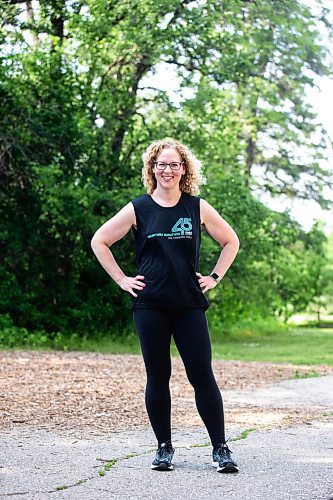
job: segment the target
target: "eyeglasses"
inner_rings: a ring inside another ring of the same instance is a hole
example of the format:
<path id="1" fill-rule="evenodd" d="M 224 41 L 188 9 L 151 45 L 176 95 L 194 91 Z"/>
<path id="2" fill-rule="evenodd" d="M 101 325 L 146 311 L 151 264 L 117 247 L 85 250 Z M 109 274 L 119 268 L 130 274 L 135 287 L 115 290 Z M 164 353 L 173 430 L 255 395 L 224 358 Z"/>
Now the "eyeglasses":
<path id="1" fill-rule="evenodd" d="M 155 161 L 155 165 L 158 170 L 163 170 L 169 165 L 172 171 L 175 171 L 180 169 L 183 162 L 171 162 L 171 163 Z"/>

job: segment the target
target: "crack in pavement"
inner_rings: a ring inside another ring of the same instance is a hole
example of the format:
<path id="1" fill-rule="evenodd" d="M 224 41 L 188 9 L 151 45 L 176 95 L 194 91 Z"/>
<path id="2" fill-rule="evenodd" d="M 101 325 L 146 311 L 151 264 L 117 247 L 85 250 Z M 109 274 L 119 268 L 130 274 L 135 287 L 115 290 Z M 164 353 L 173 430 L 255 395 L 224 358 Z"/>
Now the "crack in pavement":
<path id="1" fill-rule="evenodd" d="M 42 491 L 40 490 L 21 492 L 15 492 L 0 494 L 0 498 L 18 495 L 25 496 L 23 495 L 42 494 L 50 494 L 76 487 L 91 480 L 98 478 L 98 476 L 94 475 L 79 480 L 74 483 L 70 484 L 66 484 L 58 486 L 50 490 L 46 490 Z M 133 454 L 107 459 L 98 458 L 95 460 L 99 460 L 103 462 L 106 462 L 102 469 L 98 471 L 99 477 L 105 477 L 106 473 L 119 462 L 126 460 L 130 460 L 132 458 L 136 458 L 147 455 L 151 453 L 157 449 L 155 447 L 149 449 L 144 452 L 136 453 L 131 453 Z M 230 438 L 230 441 L 237 441 L 241 439 L 246 439 L 251 432 L 259 429 L 246 429 L 237 436 L 233 438 Z M 206 447 L 211 446 L 210 442 L 203 443 L 191 444 L 187 446 L 176 446 L 176 448 L 181 449 L 186 449 L 200 447 Z M 103 471 L 102 475 L 100 471 Z M 92 466 L 95 467 L 100 467 L 98 466 Z"/>

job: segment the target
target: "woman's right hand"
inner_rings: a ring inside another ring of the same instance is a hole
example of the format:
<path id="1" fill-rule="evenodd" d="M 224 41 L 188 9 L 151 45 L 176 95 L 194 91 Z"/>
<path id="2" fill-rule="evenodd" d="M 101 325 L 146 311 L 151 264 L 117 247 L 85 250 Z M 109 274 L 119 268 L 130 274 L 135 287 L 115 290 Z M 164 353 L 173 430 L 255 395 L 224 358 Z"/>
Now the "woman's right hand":
<path id="1" fill-rule="evenodd" d="M 142 289 L 147 285 L 140 280 L 146 279 L 141 275 L 137 275 L 137 276 L 133 278 L 134 277 L 123 276 L 117 283 L 124 291 L 128 291 L 130 294 L 137 298 L 137 294 L 134 293 L 134 289 L 142 290 Z"/>

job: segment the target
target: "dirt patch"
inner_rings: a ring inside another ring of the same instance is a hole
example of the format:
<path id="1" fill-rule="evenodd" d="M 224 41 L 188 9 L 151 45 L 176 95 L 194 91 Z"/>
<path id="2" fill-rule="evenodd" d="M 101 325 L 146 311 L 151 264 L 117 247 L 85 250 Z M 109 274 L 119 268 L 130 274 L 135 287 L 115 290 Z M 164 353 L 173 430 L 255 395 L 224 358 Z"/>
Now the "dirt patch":
<path id="1" fill-rule="evenodd" d="M 1 382 L 0 399 L 1 420 L 0 425 L 2 429 L 11 428 L 17 425 L 25 425 L 55 430 L 84 429 L 99 433 L 112 432 L 145 427 L 149 425 L 144 400 L 146 377 L 143 360 L 140 355 L 114 355 L 93 353 L 25 351 L 0 351 L 0 377 Z M 300 376 L 315 372 L 321 375 L 332 374 L 333 368 L 325 365 L 312 366 L 223 360 L 214 360 L 213 367 L 217 382 L 223 394 L 224 389 L 247 389 L 257 387 L 295 377 L 296 369 Z M 292 425 L 318 418 L 318 411 L 313 410 L 287 409 L 272 410 L 255 407 L 239 408 L 225 405 L 226 426 L 248 427 L 277 426 Z M 193 388 L 188 382 L 182 362 L 179 358 L 173 358 L 172 363 L 173 371 L 170 385 L 172 400 L 172 426 L 203 426 L 195 405 Z"/>

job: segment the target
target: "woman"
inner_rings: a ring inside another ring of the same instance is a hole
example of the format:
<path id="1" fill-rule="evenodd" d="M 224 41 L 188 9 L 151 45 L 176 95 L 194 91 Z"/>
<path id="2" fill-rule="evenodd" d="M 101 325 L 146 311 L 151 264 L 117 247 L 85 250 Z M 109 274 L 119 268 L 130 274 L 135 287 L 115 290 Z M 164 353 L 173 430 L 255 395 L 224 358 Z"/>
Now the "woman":
<path id="1" fill-rule="evenodd" d="M 197 409 L 208 431 L 213 448 L 213 464 L 219 472 L 235 472 L 239 470 L 225 441 L 223 401 L 211 367 L 211 347 L 206 313 L 209 303 L 204 294 L 218 284 L 232 263 L 238 251 L 239 241 L 236 233 L 208 202 L 196 196 L 205 179 L 201 171 L 202 165 L 188 148 L 176 140 L 168 138 L 153 142 L 143 155 L 142 181 L 148 192 L 131 201 L 96 231 L 91 243 L 96 257 L 107 272 L 122 289 L 131 295 L 134 322 L 139 338 L 147 374 L 147 383 L 145 397 L 147 412 L 158 443 L 156 457 L 150 467 L 154 470 L 173 470 L 172 460 L 174 452 L 171 441 L 171 405 L 169 383 L 171 374 L 170 343 L 172 334 L 183 361 L 189 381 L 194 387 Z M 108 247 L 126 235 L 131 228 L 134 236 L 138 274 L 134 277 L 126 276 L 116 262 Z M 211 275 L 205 276 L 199 273 L 200 225 L 204 225 L 207 231 L 223 248 Z"/>

